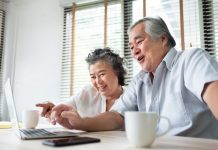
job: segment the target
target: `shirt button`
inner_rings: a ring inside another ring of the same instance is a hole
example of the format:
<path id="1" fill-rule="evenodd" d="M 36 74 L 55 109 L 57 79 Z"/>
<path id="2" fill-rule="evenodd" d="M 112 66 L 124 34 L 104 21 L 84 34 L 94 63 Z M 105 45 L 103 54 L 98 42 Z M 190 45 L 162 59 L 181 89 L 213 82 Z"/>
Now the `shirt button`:
<path id="1" fill-rule="evenodd" d="M 155 98 L 154 96 L 154 101 L 158 100 L 157 99 L 157 95 Z"/>

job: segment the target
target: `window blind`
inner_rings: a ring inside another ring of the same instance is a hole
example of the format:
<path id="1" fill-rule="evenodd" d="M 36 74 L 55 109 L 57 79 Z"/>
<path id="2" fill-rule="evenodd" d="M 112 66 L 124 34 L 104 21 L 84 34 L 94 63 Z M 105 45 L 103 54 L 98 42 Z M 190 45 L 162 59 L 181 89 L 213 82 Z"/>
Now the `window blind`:
<path id="1" fill-rule="evenodd" d="M 75 19 L 74 23 L 75 27 L 74 43 L 73 53 L 71 53 L 71 49 L 72 35 L 71 31 L 72 29 L 72 8 L 66 8 L 64 12 L 64 38 L 63 43 L 62 66 L 62 70 L 61 93 L 61 99 L 69 98 L 70 94 L 70 69 L 73 68 L 73 93 L 77 93 L 81 88 L 87 84 L 90 84 L 90 78 L 88 69 L 88 65 L 86 64 L 85 59 L 91 51 L 97 48 L 104 48 L 104 18 L 105 8 L 104 1 L 100 1 L 93 2 L 76 6 Z M 122 25 L 121 1 L 108 1 L 107 10 L 108 13 L 107 18 L 107 45 L 109 46 L 122 56 L 123 56 L 123 52 L 122 37 L 123 34 L 122 29 Z M 74 62 L 72 67 L 70 66 L 71 54 L 73 54 L 73 60 Z"/>
<path id="2" fill-rule="evenodd" d="M 130 82 L 132 77 L 140 71 L 140 67 L 136 61 L 132 58 L 128 44 L 128 36 L 126 33 L 129 26 L 138 19 L 142 18 L 145 13 L 148 16 L 161 16 L 165 21 L 168 26 L 171 33 L 177 42 L 176 49 L 181 50 L 183 44 L 185 49 L 188 49 L 192 47 L 201 47 L 211 52 L 210 53 L 218 58 L 218 51 L 216 51 L 218 46 L 218 4 L 217 0 L 183 0 L 182 4 L 180 0 L 122 0 L 112 1 L 108 0 L 107 17 L 107 46 L 118 50 L 118 53 L 125 58 L 128 70 L 127 80 L 127 84 Z M 75 66 L 73 66 L 75 79 L 73 84 L 74 92 L 78 91 L 81 87 L 90 82 L 87 66 L 84 60 L 88 53 L 95 48 L 104 46 L 104 7 L 103 0 L 99 0 L 90 4 L 88 0 L 82 5 L 76 7 L 75 32 L 75 48 L 74 56 Z M 67 72 L 71 69 L 67 60 L 72 56 L 69 55 L 71 40 L 71 28 L 71 9 L 65 8 L 65 22 L 64 37 L 63 64 L 63 83 L 63 92 L 66 98 L 70 85 Z M 181 24 L 184 29 L 184 43 L 181 42 Z M 183 22 L 181 23 L 180 17 L 181 11 L 180 13 L 181 4 L 183 7 Z"/>
<path id="3" fill-rule="evenodd" d="M 213 10 L 212 8 L 213 12 L 212 10 L 213 15 L 214 29 L 214 34 L 215 40 L 213 41 L 215 41 L 214 45 L 215 43 L 214 49 L 215 47 L 214 51 L 215 49 L 215 56 L 217 61 L 218 59 L 218 1 L 217 0 L 213 0 L 212 7 L 213 5 Z"/>
<path id="4" fill-rule="evenodd" d="M 202 14 L 203 14 L 201 17 L 203 23 L 202 27 L 202 31 L 203 35 L 202 34 L 201 39 L 203 42 L 202 48 L 203 47 L 213 56 L 218 60 L 218 49 L 217 51 L 218 45 L 218 26 L 217 28 L 218 22 L 218 1 L 216 0 L 201 0 L 199 5 L 202 10 Z"/>
<path id="5" fill-rule="evenodd" d="M 215 47 L 214 42 L 215 44 L 214 33 L 213 12 L 212 0 L 206 0 L 208 1 L 202 0 L 201 3 L 202 10 L 203 16 L 202 14 L 203 26 L 203 41 L 204 39 L 203 45 L 205 49 L 206 50 L 212 55 L 214 55 L 214 45 Z"/>
<path id="6" fill-rule="evenodd" d="M 5 3 L 1 1 L 0 2 L 0 120 L 4 120 L 3 115 L 5 111 L 5 104 L 6 104 L 3 97 L 3 69 L 4 64 L 3 63 L 3 56 L 4 48 L 3 50 L 4 44 L 4 38 L 5 22 L 5 14 L 6 16 L 5 7 Z"/>
<path id="7" fill-rule="evenodd" d="M 132 20 L 131 24 L 135 22 L 139 19 L 143 18 L 144 17 L 143 14 L 143 0 L 135 0 L 134 2 L 133 0 L 132 11 Z M 137 61 L 132 58 L 133 60 L 133 74 L 132 76 L 136 75 L 140 70 L 140 67 Z"/>
<path id="8" fill-rule="evenodd" d="M 64 12 L 64 19 L 63 36 L 63 43 L 62 58 L 61 75 L 61 81 L 60 98 L 63 99 L 68 98 L 70 95 L 70 91 L 71 71 L 71 59 L 70 55 L 71 53 L 71 49 L 72 31 L 72 16 L 70 12 L 72 10 L 66 8 Z"/>
<path id="9" fill-rule="evenodd" d="M 200 23 L 201 25 L 200 18 L 200 10 L 198 0 L 187 1 L 187 0 L 183 2 L 184 6 L 184 11 L 183 9 L 184 15 L 184 19 L 185 41 L 185 49 L 188 49 L 192 47 L 201 47 L 201 38 L 198 38 L 202 36 L 200 35 L 201 31 L 201 28 Z"/>
<path id="10" fill-rule="evenodd" d="M 75 65 L 73 66 L 74 70 L 74 74 L 73 75 L 74 79 L 73 88 L 73 93 L 75 93 L 79 90 L 86 84 L 90 84 L 90 79 L 87 65 L 85 61 L 85 59 L 90 51 L 95 48 L 102 47 L 104 46 L 104 5 L 102 4 L 97 4 L 93 5 L 88 6 L 90 7 L 85 6 L 83 7 L 77 8 L 76 12 L 75 25 L 75 35 L 74 40 L 75 38 L 74 56 L 74 60 L 73 60 Z"/>
<path id="11" fill-rule="evenodd" d="M 133 75 L 134 70 L 132 69 L 134 68 L 133 65 L 133 60 L 131 54 L 131 52 L 129 46 L 129 38 L 126 31 L 128 30 L 128 28 L 132 23 L 133 18 L 132 15 L 133 7 L 132 9 L 133 4 L 132 0 L 124 0 L 123 3 L 123 33 L 124 37 L 123 35 L 124 44 L 123 42 L 124 47 L 123 52 L 124 50 L 124 56 L 126 63 L 127 69 L 126 84 L 128 84 L 130 82 Z"/>

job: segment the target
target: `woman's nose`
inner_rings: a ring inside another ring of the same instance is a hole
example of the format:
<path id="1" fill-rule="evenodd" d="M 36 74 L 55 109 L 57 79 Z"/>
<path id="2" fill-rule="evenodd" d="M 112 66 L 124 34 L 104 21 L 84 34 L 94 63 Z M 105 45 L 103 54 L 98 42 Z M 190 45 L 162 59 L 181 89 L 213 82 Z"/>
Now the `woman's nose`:
<path id="1" fill-rule="evenodd" d="M 102 83 L 102 80 L 99 76 L 98 78 L 97 76 L 96 81 L 97 84 Z"/>

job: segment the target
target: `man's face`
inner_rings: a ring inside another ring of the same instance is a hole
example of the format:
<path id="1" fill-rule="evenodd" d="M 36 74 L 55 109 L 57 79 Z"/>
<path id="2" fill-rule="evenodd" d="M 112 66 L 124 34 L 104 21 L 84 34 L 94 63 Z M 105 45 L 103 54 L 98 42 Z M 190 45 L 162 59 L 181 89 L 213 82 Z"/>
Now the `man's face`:
<path id="1" fill-rule="evenodd" d="M 152 72 L 154 73 L 156 69 L 162 60 L 166 53 L 166 52 L 164 49 L 164 44 L 166 44 L 166 39 L 165 37 L 161 37 L 156 39 L 152 39 L 150 35 L 145 32 L 144 27 L 144 23 L 141 23 L 137 25 L 130 31 L 129 38 L 129 44 L 131 51 L 132 55 L 140 65 L 144 71 L 148 72 Z"/>

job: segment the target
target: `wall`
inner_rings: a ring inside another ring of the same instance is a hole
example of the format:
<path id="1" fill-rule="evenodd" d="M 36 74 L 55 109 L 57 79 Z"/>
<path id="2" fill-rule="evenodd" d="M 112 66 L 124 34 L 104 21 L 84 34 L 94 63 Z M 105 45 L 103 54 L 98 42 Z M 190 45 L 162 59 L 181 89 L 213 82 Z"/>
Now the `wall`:
<path id="1" fill-rule="evenodd" d="M 9 10 L 11 10 L 10 15 L 7 22 L 8 26 L 10 23 L 10 28 L 8 27 L 6 34 L 8 35 L 6 41 L 6 45 L 9 45 L 6 48 L 11 66 L 9 75 L 12 79 L 13 87 L 14 98 L 16 102 L 19 114 L 20 115 L 21 110 L 29 108 L 34 108 L 36 103 L 47 100 L 57 102 L 59 99 L 60 75 L 62 42 L 63 18 L 63 9 L 58 0 L 15 0 L 10 2 L 9 6 Z"/>

